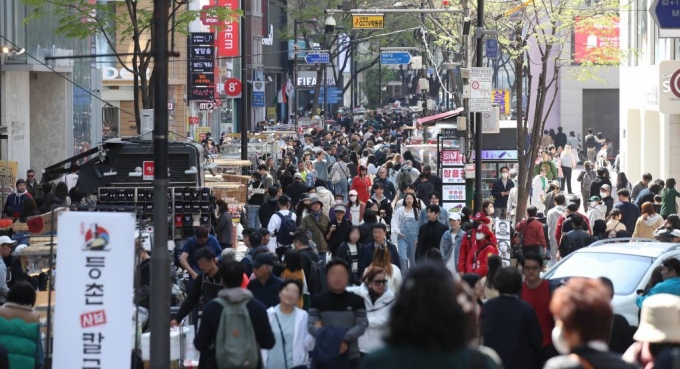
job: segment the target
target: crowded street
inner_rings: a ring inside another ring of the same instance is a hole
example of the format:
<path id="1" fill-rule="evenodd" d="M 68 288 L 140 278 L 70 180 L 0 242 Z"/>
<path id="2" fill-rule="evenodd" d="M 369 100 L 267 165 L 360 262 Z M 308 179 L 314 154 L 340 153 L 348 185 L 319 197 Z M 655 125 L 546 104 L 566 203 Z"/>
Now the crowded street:
<path id="1" fill-rule="evenodd" d="M 667 0 L 524 2 L 467 1 L 417 2 L 344 2 L 200 0 L 1 0 L 0 15 L 0 369 L 680 369 L 680 191 L 676 190 L 680 152 L 680 2 Z"/>

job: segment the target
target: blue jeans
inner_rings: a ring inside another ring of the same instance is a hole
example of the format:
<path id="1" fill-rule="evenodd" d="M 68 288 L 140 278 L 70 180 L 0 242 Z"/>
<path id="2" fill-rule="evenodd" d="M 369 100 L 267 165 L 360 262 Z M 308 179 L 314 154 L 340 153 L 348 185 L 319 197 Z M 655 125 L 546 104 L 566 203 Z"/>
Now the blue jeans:
<path id="1" fill-rule="evenodd" d="M 419 225 L 415 218 L 408 218 L 402 223 L 401 232 L 405 237 L 398 237 L 398 250 L 401 263 L 401 269 L 403 273 L 415 265 L 415 255 L 416 247 L 415 243 L 418 238 Z"/>
<path id="2" fill-rule="evenodd" d="M 259 210 L 260 206 L 258 205 L 247 205 L 247 218 L 248 216 L 247 223 L 248 227 L 257 229 L 261 228 L 261 226 L 259 218 Z"/>
<path id="3" fill-rule="evenodd" d="M 347 178 L 342 178 L 338 183 L 334 185 L 333 191 L 335 195 L 339 195 L 342 194 L 343 198 L 343 203 L 346 203 L 348 200 L 348 183 Z"/>

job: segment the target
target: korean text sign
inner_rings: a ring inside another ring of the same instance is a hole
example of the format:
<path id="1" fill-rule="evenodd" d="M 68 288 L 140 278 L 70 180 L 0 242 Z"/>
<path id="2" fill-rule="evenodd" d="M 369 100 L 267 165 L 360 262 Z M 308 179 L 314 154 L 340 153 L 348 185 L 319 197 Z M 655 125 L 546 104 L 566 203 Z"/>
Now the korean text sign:
<path id="1" fill-rule="evenodd" d="M 132 317 L 132 300 L 134 269 L 135 229 L 134 213 L 63 212 L 59 214 L 58 228 L 59 284 L 65 288 L 57 288 L 54 325 L 54 368 L 129 368 L 133 342 Z"/>

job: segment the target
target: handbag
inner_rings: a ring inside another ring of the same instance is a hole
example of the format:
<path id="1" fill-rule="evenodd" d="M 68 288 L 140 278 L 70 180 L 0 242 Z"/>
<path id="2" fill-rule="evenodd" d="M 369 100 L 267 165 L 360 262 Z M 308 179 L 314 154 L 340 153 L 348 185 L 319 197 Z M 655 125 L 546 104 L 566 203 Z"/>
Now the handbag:
<path id="1" fill-rule="evenodd" d="M 286 347 L 285 349 L 286 342 L 280 322 L 277 313 L 274 313 L 280 333 L 284 358 L 286 369 L 307 369 L 307 365 L 302 365 L 296 366 L 289 368 L 288 365 Z"/>

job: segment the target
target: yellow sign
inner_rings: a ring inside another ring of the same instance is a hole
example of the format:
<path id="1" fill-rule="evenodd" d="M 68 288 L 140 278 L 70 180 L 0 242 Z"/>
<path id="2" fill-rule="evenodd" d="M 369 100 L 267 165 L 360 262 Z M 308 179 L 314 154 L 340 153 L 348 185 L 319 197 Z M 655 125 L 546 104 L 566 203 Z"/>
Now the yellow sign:
<path id="1" fill-rule="evenodd" d="M 497 104 L 499 108 L 499 113 L 502 115 L 510 115 L 510 102 L 511 98 L 510 94 L 510 90 L 492 90 L 492 96 L 491 98 L 493 103 Z"/>
<path id="2" fill-rule="evenodd" d="M 384 15 L 352 15 L 352 29 L 384 29 Z"/>
<path id="3" fill-rule="evenodd" d="M 527 0 L 527 1 L 508 10 L 503 13 L 503 16 L 507 16 L 512 14 L 526 7 L 535 0 Z"/>

